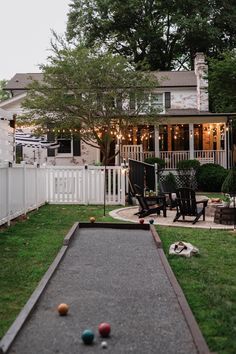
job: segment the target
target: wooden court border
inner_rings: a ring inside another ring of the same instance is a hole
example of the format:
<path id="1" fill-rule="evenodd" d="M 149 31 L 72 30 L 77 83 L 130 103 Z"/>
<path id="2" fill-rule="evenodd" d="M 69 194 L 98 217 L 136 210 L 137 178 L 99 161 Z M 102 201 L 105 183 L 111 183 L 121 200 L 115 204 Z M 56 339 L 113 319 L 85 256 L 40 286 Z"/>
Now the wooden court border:
<path id="1" fill-rule="evenodd" d="M 68 232 L 63 241 L 63 245 L 52 263 L 38 284 L 36 288 L 23 308 L 0 342 L 0 354 L 6 354 L 18 334 L 29 316 L 32 312 L 35 306 L 65 254 L 74 236 L 80 228 L 104 228 L 136 230 L 149 230 L 154 240 L 163 266 L 172 287 L 174 291 L 183 314 L 192 336 L 194 342 L 199 354 L 212 354 L 209 349 L 190 308 L 183 292 L 174 274 L 162 249 L 162 243 L 154 225 L 146 224 L 111 223 L 109 222 L 106 223 L 100 222 L 91 223 L 87 222 L 76 222 Z"/>

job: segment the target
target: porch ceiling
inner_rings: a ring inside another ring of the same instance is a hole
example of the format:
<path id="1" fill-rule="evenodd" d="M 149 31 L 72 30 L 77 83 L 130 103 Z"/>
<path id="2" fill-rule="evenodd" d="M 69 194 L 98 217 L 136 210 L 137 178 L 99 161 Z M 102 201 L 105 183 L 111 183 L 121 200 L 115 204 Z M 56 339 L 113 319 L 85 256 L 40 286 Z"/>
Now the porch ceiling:
<path id="1" fill-rule="evenodd" d="M 183 124 L 194 123 L 198 124 L 205 123 L 226 123 L 230 119 L 236 119 L 236 113 L 219 113 L 203 112 L 197 111 L 197 113 L 194 109 L 192 110 L 171 110 L 165 114 L 162 115 L 161 120 L 161 124 Z"/>
<path id="2" fill-rule="evenodd" d="M 170 116 L 161 118 L 161 124 L 187 124 L 191 123 L 196 124 L 209 123 L 226 123 L 228 119 L 227 116 L 213 116 L 209 115 L 203 116 L 193 116 L 189 115 L 191 116 Z"/>

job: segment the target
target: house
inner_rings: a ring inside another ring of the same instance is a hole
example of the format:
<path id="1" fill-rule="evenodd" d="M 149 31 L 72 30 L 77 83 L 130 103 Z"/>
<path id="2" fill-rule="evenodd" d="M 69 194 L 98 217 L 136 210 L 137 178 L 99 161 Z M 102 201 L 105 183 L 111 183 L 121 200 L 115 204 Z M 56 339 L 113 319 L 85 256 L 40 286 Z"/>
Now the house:
<path id="1" fill-rule="evenodd" d="M 0 163 L 11 162 L 13 162 L 13 157 L 15 152 L 14 149 L 14 143 L 13 145 L 14 140 L 13 127 L 12 129 L 13 116 L 11 112 L 4 110 L 0 107 Z"/>
<path id="2" fill-rule="evenodd" d="M 207 67 L 203 53 L 197 53 L 195 59 L 195 71 L 152 72 L 159 84 L 155 90 L 152 102 L 161 111 L 157 118 L 157 125 L 142 125 L 130 128 L 125 136 L 117 137 L 117 145 L 121 151 L 116 160 L 116 165 L 125 159 L 132 158 L 142 160 L 150 156 L 160 157 L 165 160 L 167 169 L 175 169 L 178 161 L 186 159 L 198 159 L 200 163 L 215 162 L 228 169 L 232 164 L 232 128 L 231 123 L 235 113 L 209 113 L 208 84 L 206 77 Z M 39 149 L 32 154 L 32 147 L 22 146 L 22 156 L 24 160 L 30 163 L 36 160 L 40 163 L 59 165 L 80 164 L 93 164 L 100 161 L 99 150 L 91 147 L 82 142 L 73 139 L 73 131 L 69 137 L 61 132 L 56 137 L 57 148 Z M 27 93 L 27 87 L 32 79 L 43 80 L 42 73 L 33 74 L 16 74 L 7 84 L 6 89 L 10 92 L 12 97 L 6 101 L 0 103 L 0 107 L 6 110 L 10 110 L 17 114 L 22 113 L 21 103 Z M 52 132 L 48 131 L 49 138 Z"/>

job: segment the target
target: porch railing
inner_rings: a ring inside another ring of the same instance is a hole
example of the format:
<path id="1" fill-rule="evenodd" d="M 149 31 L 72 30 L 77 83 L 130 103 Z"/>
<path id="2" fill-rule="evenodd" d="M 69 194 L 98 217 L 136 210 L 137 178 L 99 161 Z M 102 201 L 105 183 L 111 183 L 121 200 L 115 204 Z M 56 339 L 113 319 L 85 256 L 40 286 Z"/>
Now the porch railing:
<path id="1" fill-rule="evenodd" d="M 164 160 L 165 162 L 165 169 L 171 169 L 169 170 L 176 169 L 177 165 L 178 162 L 184 160 L 188 160 L 190 157 L 189 151 L 177 151 L 173 152 L 164 151 L 160 152 L 160 158 Z"/>
<path id="2" fill-rule="evenodd" d="M 198 151 L 194 151 L 194 158 L 200 160 L 198 161 L 202 164 L 209 163 L 213 163 L 218 164 L 226 168 L 227 166 L 227 160 L 226 151 L 222 150 L 223 151 L 207 150 L 196 150 Z"/>
<path id="3" fill-rule="evenodd" d="M 199 160 L 200 164 L 213 163 L 219 164 L 225 168 L 227 168 L 227 155 L 226 151 L 222 150 L 194 150 L 193 153 L 193 159 Z M 165 161 L 167 170 L 172 170 L 177 168 L 177 164 L 179 161 L 186 160 L 190 159 L 190 151 L 161 151 L 157 157 L 159 157 Z M 154 157 L 156 152 L 152 151 L 142 151 L 141 146 L 130 145 L 126 145 L 122 152 L 122 160 L 132 159 L 143 162 L 147 157 Z"/>

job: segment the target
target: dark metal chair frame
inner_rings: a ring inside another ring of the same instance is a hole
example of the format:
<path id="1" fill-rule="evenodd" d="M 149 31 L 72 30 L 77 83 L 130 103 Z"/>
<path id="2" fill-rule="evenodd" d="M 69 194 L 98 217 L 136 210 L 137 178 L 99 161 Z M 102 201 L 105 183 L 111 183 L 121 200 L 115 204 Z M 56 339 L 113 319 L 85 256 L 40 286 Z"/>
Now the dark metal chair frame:
<path id="1" fill-rule="evenodd" d="M 161 196 L 145 197 L 142 190 L 138 185 L 134 184 L 135 196 L 137 198 L 140 208 L 140 210 L 136 213 L 134 214 L 136 215 L 140 218 L 154 214 L 160 215 L 160 212 L 163 211 L 163 216 L 166 217 L 166 199 L 164 195 Z"/>
<path id="2" fill-rule="evenodd" d="M 207 206 L 208 200 L 196 201 L 196 195 L 194 190 L 190 188 L 178 188 L 176 191 L 176 196 L 177 196 L 176 200 L 177 206 L 176 205 L 177 210 L 176 215 L 173 221 L 173 222 L 178 221 L 192 221 L 192 224 L 194 224 L 198 221 L 201 216 L 203 216 L 203 221 L 205 221 L 205 209 Z M 195 220 L 186 220 L 184 219 L 188 216 L 195 216 Z M 178 219 L 182 216 L 182 220 Z M 198 205 L 201 204 L 201 206 Z"/>

